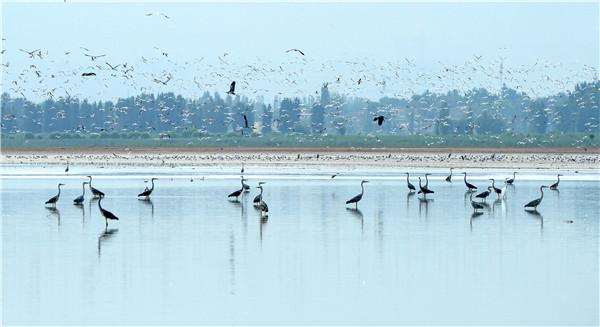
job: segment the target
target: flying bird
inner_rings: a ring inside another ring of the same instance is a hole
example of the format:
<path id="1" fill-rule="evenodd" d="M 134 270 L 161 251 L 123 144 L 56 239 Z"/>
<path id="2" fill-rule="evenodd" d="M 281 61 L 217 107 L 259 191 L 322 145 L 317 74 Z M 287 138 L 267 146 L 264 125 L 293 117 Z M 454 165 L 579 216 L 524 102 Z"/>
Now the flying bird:
<path id="1" fill-rule="evenodd" d="M 97 55 L 83 54 L 86 56 L 90 57 L 92 61 L 94 61 L 99 58 L 102 57 L 106 56 L 106 54 L 101 55 Z"/>
<path id="2" fill-rule="evenodd" d="M 298 49 L 295 48 L 291 49 L 290 49 L 285 52 L 288 53 L 294 51 L 299 53 L 304 56 L 305 54 L 305 53 Z"/>
<path id="3" fill-rule="evenodd" d="M 385 117 L 383 116 L 377 116 L 373 118 L 373 121 L 377 121 L 377 123 L 380 127 L 382 125 L 385 119 Z"/>
<path id="4" fill-rule="evenodd" d="M 234 81 L 232 81 L 230 85 L 229 92 L 228 90 L 227 94 L 234 95 L 235 95 L 235 90 L 236 82 Z"/>
<path id="5" fill-rule="evenodd" d="M 89 72 L 91 73 L 82 73 L 82 75 L 80 76 L 85 77 L 91 76 L 95 76 L 97 75 L 93 72 Z"/>

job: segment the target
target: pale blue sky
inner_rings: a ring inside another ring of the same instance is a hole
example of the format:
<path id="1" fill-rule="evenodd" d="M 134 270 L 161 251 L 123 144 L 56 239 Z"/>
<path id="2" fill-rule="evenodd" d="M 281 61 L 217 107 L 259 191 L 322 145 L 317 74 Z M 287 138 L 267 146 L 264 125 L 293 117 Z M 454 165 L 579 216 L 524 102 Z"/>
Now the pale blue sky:
<path id="1" fill-rule="evenodd" d="M 401 74 L 411 80 L 396 87 L 427 88 L 428 81 L 415 82 L 421 73 L 434 74 L 452 65 L 464 65 L 476 56 L 482 56 L 481 64 L 496 72 L 500 57 L 504 57 L 506 67 L 530 66 L 538 62 L 550 65 L 541 71 L 539 80 L 522 80 L 523 87 L 538 87 L 543 74 L 551 74 L 553 80 L 593 78 L 583 65 L 598 68 L 599 49 L 599 3 L 377 3 L 179 3 L 175 4 L 147 3 L 58 3 L 2 3 L 2 30 L 4 55 L 2 61 L 11 63 L 3 79 L 4 85 L 32 63 L 50 70 L 80 70 L 91 64 L 80 47 L 88 47 L 92 54 L 109 54 L 106 58 L 99 59 L 100 64 L 128 62 L 142 72 L 141 57 L 158 59 L 144 65 L 147 77 L 136 76 L 138 87 L 149 83 L 148 88 L 156 87 L 156 83 L 147 82 L 169 70 L 183 84 L 191 83 L 195 76 L 210 88 L 208 70 L 221 70 L 223 79 L 214 78 L 215 90 L 221 90 L 226 80 L 245 78 L 236 67 L 251 63 L 272 67 L 287 63 L 285 74 L 295 69 L 298 93 L 309 92 L 325 81 L 331 81 L 339 75 L 346 76 L 348 86 L 361 75 L 367 82 L 362 90 L 352 90 L 353 94 L 368 96 L 391 92 L 377 87 L 375 82 L 383 80 L 392 85 L 389 62 L 403 62 L 405 57 L 416 64 L 414 68 Z M 105 82 L 111 84 L 101 93 L 89 91 L 90 85 L 74 86 L 82 95 L 111 97 L 137 92 L 124 84 L 121 90 L 113 90 L 113 79 Z M 45 61 L 33 61 L 18 48 L 33 50 L 39 48 L 49 51 Z M 249 89 L 274 88 L 263 75 L 250 77 Z M 306 53 L 305 62 L 298 64 L 298 54 L 284 53 L 288 48 L 298 48 Z M 369 74 L 343 63 L 344 61 L 361 62 L 368 66 Z M 163 50 L 169 53 L 169 59 L 180 64 L 179 68 L 165 68 Z M 474 75 L 473 79 L 483 86 L 493 87 L 495 83 Z M 458 79 L 468 77 L 469 68 L 456 73 Z M 166 13 L 171 19 L 144 15 L 151 13 Z M 452 87 L 455 83 L 449 83 L 431 88 Z M 557 88 L 556 83 L 538 92 Z M 202 57 L 202 63 L 189 64 Z M 334 66 L 324 69 L 324 63 L 329 63 Z M 55 83 L 48 79 L 43 83 Z"/>

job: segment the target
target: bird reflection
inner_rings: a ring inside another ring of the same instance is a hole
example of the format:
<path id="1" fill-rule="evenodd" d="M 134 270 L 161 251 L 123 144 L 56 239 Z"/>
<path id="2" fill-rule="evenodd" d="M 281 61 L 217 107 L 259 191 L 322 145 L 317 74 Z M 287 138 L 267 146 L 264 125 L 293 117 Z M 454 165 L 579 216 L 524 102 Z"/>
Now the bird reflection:
<path id="1" fill-rule="evenodd" d="M 148 198 L 146 199 L 140 199 L 140 203 L 143 203 L 145 205 L 150 206 L 151 212 L 151 218 L 154 219 L 154 205 L 152 199 Z"/>
<path id="2" fill-rule="evenodd" d="M 361 210 L 356 208 L 348 208 L 347 206 L 346 210 L 353 215 L 358 219 L 360 220 L 361 226 L 361 232 L 364 228 L 364 218 L 363 214 Z"/>
<path id="3" fill-rule="evenodd" d="M 236 272 L 235 261 L 235 239 L 234 235 L 233 230 L 230 231 L 229 252 L 230 256 L 229 260 L 230 266 L 230 285 L 231 289 L 230 290 L 230 294 L 235 294 L 235 276 Z"/>
<path id="4" fill-rule="evenodd" d="M 260 238 L 262 244 L 263 236 L 263 229 L 265 228 L 268 221 L 268 216 L 260 215 L 260 222 L 259 226 Z"/>
<path id="5" fill-rule="evenodd" d="M 421 215 L 422 208 L 425 208 L 425 216 L 429 215 L 428 214 L 428 205 L 433 202 L 434 202 L 434 199 L 421 198 L 417 198 L 419 199 L 419 215 Z"/>
<path id="6" fill-rule="evenodd" d="M 49 218 L 52 216 L 55 216 L 57 219 L 58 226 L 60 226 L 60 211 L 55 207 L 46 207 L 46 208 L 49 212 L 50 213 L 46 216 Z"/>
<path id="7" fill-rule="evenodd" d="M 102 256 L 101 255 L 101 251 L 102 243 L 107 241 L 113 237 L 118 231 L 118 228 L 108 228 L 108 226 L 106 226 L 104 231 L 99 235 L 98 240 L 97 248 L 98 252 L 98 257 Z"/>
<path id="8" fill-rule="evenodd" d="M 470 230 L 472 233 L 473 221 L 473 220 L 483 215 L 483 212 L 479 212 L 475 211 L 477 212 L 473 212 L 470 218 Z"/>
<path id="9" fill-rule="evenodd" d="M 543 225 L 544 221 L 543 216 L 536 210 L 525 210 L 525 212 L 533 218 L 541 220 L 540 221 L 540 228 L 543 229 Z"/>

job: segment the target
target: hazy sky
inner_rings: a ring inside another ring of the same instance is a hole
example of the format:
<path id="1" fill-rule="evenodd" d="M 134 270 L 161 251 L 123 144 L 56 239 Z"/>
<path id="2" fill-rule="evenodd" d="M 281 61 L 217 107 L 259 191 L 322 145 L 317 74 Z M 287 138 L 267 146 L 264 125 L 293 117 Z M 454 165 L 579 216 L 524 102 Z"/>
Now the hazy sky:
<path id="1" fill-rule="evenodd" d="M 20 72 L 34 63 L 39 69 L 77 71 L 94 64 L 108 62 L 115 64 L 127 62 L 141 72 L 145 69 L 146 75 L 135 77 L 138 87 L 147 84 L 153 88 L 152 78 L 170 73 L 184 85 L 197 78 L 210 89 L 221 90 L 228 79 L 244 79 L 239 67 L 249 63 L 274 67 L 286 62 L 295 71 L 298 91 L 308 88 L 307 92 L 341 75 L 349 86 L 363 75 L 367 82 L 364 91 L 352 90 L 355 94 L 369 96 L 376 92 L 391 92 L 392 79 L 390 62 L 414 62 L 415 66 L 402 72 L 405 81 L 396 87 L 401 88 L 412 82 L 412 89 L 421 89 L 428 81 L 416 81 L 421 73 L 432 74 L 452 65 L 468 66 L 475 56 L 482 56 L 480 63 L 491 69 L 503 56 L 506 67 L 532 66 L 537 62 L 550 64 L 538 74 L 550 74 L 553 80 L 593 79 L 593 71 L 583 69 L 585 65 L 597 68 L 599 64 L 599 6 L 597 2 L 577 3 L 404 3 L 400 2 L 370 3 L 207 3 L 187 2 L 174 4 L 148 3 L 89 3 L 61 1 L 49 3 L 21 3 L 11 2 L 2 4 L 2 33 L 4 54 L 1 62 L 10 63 L 3 73 L 3 89 Z M 117 90 L 110 84 L 99 94 L 88 85 L 72 86 L 84 95 L 109 96 L 136 94 L 135 89 Z M 272 88 L 264 74 L 249 78 L 248 89 Z M 30 50 L 41 48 L 49 53 L 44 60 L 31 59 L 18 48 Z M 90 54 L 108 54 L 92 63 L 80 47 L 90 48 Z M 215 78 L 213 87 L 208 74 L 209 69 L 221 70 L 223 77 Z M 539 87 L 540 80 L 523 80 L 524 87 Z M 284 52 L 291 47 L 305 51 L 306 56 Z M 484 78 L 473 78 L 483 86 L 494 87 Z M 157 59 L 141 67 L 141 56 Z M 362 70 L 345 63 L 349 61 L 364 63 Z M 386 80 L 387 90 L 377 89 L 376 82 Z M 165 59 L 182 65 L 177 68 L 168 68 Z M 470 69 L 454 73 L 466 78 Z M 47 78 L 43 83 L 51 85 L 59 80 Z M 554 84 L 542 88 L 552 89 L 559 87 Z M 156 13 L 164 13 L 171 18 L 167 19 Z M 162 56 L 161 52 L 168 52 L 169 58 Z M 452 88 L 453 82 L 443 86 Z"/>

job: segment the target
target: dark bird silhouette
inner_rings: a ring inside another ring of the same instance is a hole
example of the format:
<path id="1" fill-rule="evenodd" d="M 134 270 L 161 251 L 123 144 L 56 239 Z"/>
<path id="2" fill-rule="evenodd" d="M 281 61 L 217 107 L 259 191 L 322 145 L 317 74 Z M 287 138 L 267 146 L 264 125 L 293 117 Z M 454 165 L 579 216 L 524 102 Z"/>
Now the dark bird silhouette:
<path id="1" fill-rule="evenodd" d="M 431 194 L 435 192 L 427 188 L 427 182 L 425 186 L 424 187 L 421 183 L 421 177 L 419 177 L 419 182 L 420 192 L 419 190 L 418 194 L 423 194 L 425 198 L 427 194 Z M 427 177 L 427 174 L 426 175 Z"/>
<path id="2" fill-rule="evenodd" d="M 227 94 L 234 95 L 235 95 L 235 90 L 236 82 L 234 81 L 232 81 L 230 85 L 229 92 L 228 90 Z"/>
<path id="3" fill-rule="evenodd" d="M 69 171 L 69 162 L 67 159 L 67 164 L 65 170 L 66 173 L 70 172 Z"/>
<path id="4" fill-rule="evenodd" d="M 73 200 L 73 204 L 76 205 L 82 205 L 83 201 L 84 201 L 85 191 L 85 185 L 89 183 L 87 182 L 83 182 L 82 185 L 82 195 L 79 196 Z"/>
<path id="5" fill-rule="evenodd" d="M 534 211 L 537 211 L 537 205 L 538 207 L 541 203 L 543 199 L 543 190 L 544 188 L 548 188 L 548 186 L 546 186 L 542 185 L 541 187 L 540 185 L 540 190 L 541 194 L 540 198 L 535 199 L 524 205 L 524 208 L 533 208 Z"/>
<path id="6" fill-rule="evenodd" d="M 83 77 L 96 76 L 96 73 L 92 72 L 88 72 L 90 73 L 82 73 L 81 76 Z"/>
<path id="7" fill-rule="evenodd" d="M 151 181 L 151 188 L 149 189 L 146 188 L 142 193 L 138 194 L 138 197 L 145 197 L 145 200 L 149 200 L 149 197 L 152 192 L 153 192 L 154 188 L 154 181 L 158 179 L 159 178 L 152 178 Z"/>
<path id="8" fill-rule="evenodd" d="M 244 126 L 245 128 L 249 128 L 247 116 L 244 114 L 240 114 L 243 116 L 244 122 Z"/>
<path id="9" fill-rule="evenodd" d="M 99 58 L 106 56 L 106 54 L 100 55 L 96 55 L 84 54 L 85 56 L 90 57 L 92 61 L 94 61 Z"/>
<path id="10" fill-rule="evenodd" d="M 448 175 L 445 179 L 446 182 L 451 182 L 452 180 L 452 178 L 453 168 L 450 168 L 450 175 Z"/>
<path id="11" fill-rule="evenodd" d="M 467 178 L 467 173 L 465 172 L 463 172 L 464 176 L 464 182 L 469 192 L 473 192 L 477 190 L 477 187 L 474 185 L 468 182 L 467 181 L 466 176 Z"/>
<path id="12" fill-rule="evenodd" d="M 416 189 L 414 185 L 410 182 L 409 178 L 409 174 L 410 173 L 406 172 L 407 186 L 409 190 L 410 193 L 411 191 L 411 193 L 416 191 Z"/>
<path id="13" fill-rule="evenodd" d="M 480 193 L 475 196 L 477 198 L 484 200 L 490 195 L 492 187 L 490 186 L 489 186 L 486 191 L 484 191 Z"/>
<path id="14" fill-rule="evenodd" d="M 373 120 L 374 122 L 375 120 L 380 127 L 383 123 L 385 119 L 385 117 L 380 115 L 381 116 L 377 116 L 373 118 Z"/>
<path id="15" fill-rule="evenodd" d="M 106 195 L 104 193 L 97 189 L 92 186 L 92 177 L 88 175 L 89 181 L 88 183 L 91 191 L 94 197 L 97 198 L 99 197 L 100 198 L 104 197 Z"/>
<path id="16" fill-rule="evenodd" d="M 553 183 L 549 188 L 551 190 L 557 190 L 560 182 L 560 176 L 562 176 L 562 174 L 558 174 L 557 177 L 557 182 Z"/>
<path id="17" fill-rule="evenodd" d="M 101 202 L 103 198 L 100 198 L 98 201 L 98 206 L 102 216 L 105 218 L 106 226 L 108 226 L 108 221 L 109 219 L 114 220 L 119 220 L 119 218 L 109 211 L 102 208 L 101 203 Z"/>
<path id="18" fill-rule="evenodd" d="M 45 202 L 45 204 L 50 204 L 55 207 L 57 202 L 59 199 L 61 191 L 61 186 L 65 185 L 66 184 L 59 183 L 58 186 L 58 194 L 54 196 Z"/>
<path id="19" fill-rule="evenodd" d="M 261 186 L 266 183 L 264 182 L 259 182 L 258 185 L 259 187 L 256 188 L 260 188 L 260 194 L 256 195 L 254 199 L 253 200 L 253 206 L 256 208 L 258 208 L 261 201 L 262 199 L 263 189 Z"/>
<path id="20" fill-rule="evenodd" d="M 362 199 L 364 192 L 364 183 L 368 183 L 370 181 L 364 180 L 362 181 L 361 182 L 361 193 L 355 196 L 346 202 L 346 204 L 349 204 L 353 203 L 355 204 L 355 208 L 357 209 L 357 205 L 360 200 Z"/>
<path id="21" fill-rule="evenodd" d="M 517 172 L 513 172 L 513 177 L 509 179 L 506 180 L 506 184 L 512 185 L 514 183 L 515 179 L 516 176 L 515 176 Z"/>
<path id="22" fill-rule="evenodd" d="M 298 49 L 295 48 L 291 49 L 290 49 L 285 52 L 288 53 L 294 51 L 300 53 L 303 57 L 305 54 L 305 53 Z"/>
<path id="23" fill-rule="evenodd" d="M 268 216 L 268 212 L 269 210 L 267 205 L 262 196 L 263 192 L 263 187 L 264 186 L 260 185 L 256 188 L 258 188 L 261 190 L 260 195 L 260 199 L 257 208 L 260 209 L 261 212 L 261 216 Z"/>
<path id="24" fill-rule="evenodd" d="M 491 187 L 494 191 L 499 199 L 501 194 L 502 194 L 502 190 L 498 188 L 495 187 L 495 181 L 492 177 L 492 179 L 488 179 L 492 181 L 492 185 Z"/>
<path id="25" fill-rule="evenodd" d="M 243 193 L 245 189 L 245 185 L 243 177 L 241 179 L 241 189 L 235 191 L 229 194 L 228 197 L 229 198 L 235 197 L 235 201 L 238 201 L 238 197 Z"/>
<path id="26" fill-rule="evenodd" d="M 473 192 L 471 192 L 470 195 L 470 201 L 472 206 L 474 210 L 474 212 L 477 212 L 478 209 L 483 209 L 484 207 L 484 205 L 480 203 L 476 202 L 472 200 L 473 194 Z"/>

